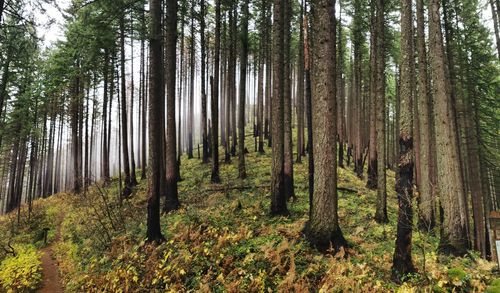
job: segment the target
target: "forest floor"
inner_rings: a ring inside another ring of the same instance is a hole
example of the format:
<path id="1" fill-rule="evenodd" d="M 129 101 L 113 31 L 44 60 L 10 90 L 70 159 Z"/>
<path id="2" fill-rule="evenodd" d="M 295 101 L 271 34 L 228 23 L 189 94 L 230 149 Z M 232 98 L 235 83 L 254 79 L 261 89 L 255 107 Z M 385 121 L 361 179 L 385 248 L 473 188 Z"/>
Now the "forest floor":
<path id="1" fill-rule="evenodd" d="M 307 160 L 294 166 L 296 201 L 289 203 L 290 217 L 269 217 L 270 196 L 269 192 L 271 164 L 270 148 L 263 155 L 253 152 L 253 140 L 247 142 L 250 152 L 247 156 L 248 180 L 237 179 L 237 158 L 232 158 L 232 164 L 221 164 L 221 184 L 210 184 L 210 165 L 204 165 L 197 159 L 182 157 L 181 174 L 182 180 L 179 184 L 180 210 L 161 216 L 162 233 L 167 241 L 156 247 L 145 243 L 146 226 L 147 180 L 141 180 L 131 197 L 122 203 L 118 200 L 119 188 L 116 179 L 105 188 L 97 184 L 81 195 L 60 194 L 35 202 L 30 222 L 22 208 L 20 225 L 15 226 L 16 215 L 0 216 L 0 235 L 10 235 L 14 248 L 22 252 L 22 247 L 34 247 L 35 253 L 44 247 L 39 238 L 39 230 L 49 227 L 49 243 L 57 262 L 62 284 L 67 292 L 181 292 L 190 291 L 213 292 L 305 292 L 309 291 L 336 292 L 348 291 L 352 292 L 477 291 L 500 292 L 497 264 L 480 259 L 478 253 L 472 251 L 460 258 L 436 254 L 439 231 L 422 232 L 415 229 L 413 236 L 413 260 L 418 272 L 400 284 L 394 283 L 390 276 L 396 230 L 397 202 L 394 186 L 394 172 L 388 171 L 388 224 L 380 225 L 373 220 L 376 200 L 376 192 L 365 188 L 366 182 L 357 178 L 350 168 L 339 168 L 339 208 L 340 226 L 350 245 L 349 249 L 334 256 L 320 254 L 309 246 L 303 237 L 302 230 L 308 218 L 307 171 Z M 0 266 L 0 291 L 8 286 L 1 278 L 10 260 L 22 267 L 22 253 L 18 253 L 16 257 L 5 255 Z M 39 286 L 42 278 L 37 275 L 41 271 L 41 267 L 23 275 L 29 282 Z M 60 241 L 55 240 L 60 228 Z"/>

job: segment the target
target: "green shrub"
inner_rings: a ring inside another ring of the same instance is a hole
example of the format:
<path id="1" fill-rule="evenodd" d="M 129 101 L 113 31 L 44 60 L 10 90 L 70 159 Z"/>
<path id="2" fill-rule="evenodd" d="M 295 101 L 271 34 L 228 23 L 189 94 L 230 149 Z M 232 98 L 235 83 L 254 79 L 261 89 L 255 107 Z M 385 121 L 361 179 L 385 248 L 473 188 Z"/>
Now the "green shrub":
<path id="1" fill-rule="evenodd" d="M 3 289 L 8 292 L 26 292 L 36 290 L 42 279 L 40 255 L 36 249 L 30 246 L 16 248 L 16 256 L 7 257 L 0 265 L 0 284 Z"/>

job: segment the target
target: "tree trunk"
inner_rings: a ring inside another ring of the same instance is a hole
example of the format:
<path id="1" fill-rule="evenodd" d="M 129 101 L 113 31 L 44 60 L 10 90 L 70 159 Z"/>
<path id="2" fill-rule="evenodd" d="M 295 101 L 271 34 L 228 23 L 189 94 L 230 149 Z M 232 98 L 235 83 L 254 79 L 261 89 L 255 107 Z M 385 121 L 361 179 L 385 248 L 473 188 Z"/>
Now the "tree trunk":
<path id="1" fill-rule="evenodd" d="M 443 212 L 443 223 L 440 247 L 441 252 L 457 255 L 461 255 L 465 254 L 468 247 L 468 242 L 466 230 L 466 219 L 462 218 L 462 213 L 460 205 L 460 198 L 464 198 L 463 189 L 463 184 L 461 178 L 458 148 L 456 144 L 457 140 L 457 133 L 453 132 L 450 124 L 453 118 L 450 93 L 446 83 L 446 67 L 439 9 L 439 0 L 430 0 L 429 5 L 429 42 L 431 65 L 431 69 L 433 81 L 433 93 L 435 108 L 434 114 L 435 120 L 436 142 L 437 175 L 438 191 L 440 195 Z"/>
<path id="2" fill-rule="evenodd" d="M 248 19 L 249 15 L 248 8 L 248 1 L 250 0 L 245 0 L 242 7 L 241 32 L 241 46 L 240 69 L 239 101 L 239 119 L 238 123 L 239 135 L 239 149 L 238 178 L 243 179 L 247 178 L 245 163 L 245 114 L 246 92 L 246 78 L 247 74 L 248 52 Z"/>
<path id="3" fill-rule="evenodd" d="M 386 125 L 385 121 L 386 111 L 385 84 L 385 56 L 386 52 L 385 47 L 385 32 L 384 28 L 385 16 L 385 11 L 384 0 L 376 0 L 376 17 L 375 21 L 376 31 L 375 42 L 376 46 L 375 50 L 376 58 L 376 73 L 374 77 L 376 78 L 375 87 L 376 109 L 375 113 L 376 117 L 376 129 L 377 165 L 377 204 L 375 216 L 375 220 L 379 223 L 388 223 L 387 210 L 386 175 L 386 158 L 385 154 L 386 146 Z"/>
<path id="4" fill-rule="evenodd" d="M 284 60 L 283 56 L 284 44 L 284 21 L 285 7 L 284 2 L 289 0 L 274 0 L 273 47 L 273 94 L 271 100 L 271 115 L 273 118 L 271 124 L 271 135 L 273 140 L 272 147 L 272 162 L 271 185 L 271 215 L 289 215 L 286 202 L 287 198 L 285 193 L 284 178 L 284 86 Z"/>
<path id="5" fill-rule="evenodd" d="M 205 73 L 206 73 L 205 69 L 206 65 L 205 61 L 206 57 L 205 42 L 205 1 L 201 0 L 200 5 L 200 29 L 201 63 L 201 122 L 202 144 L 203 145 L 202 152 L 202 163 L 208 163 L 208 149 L 209 149 L 207 137 L 207 105 L 206 86 L 205 82 L 206 80 Z"/>
<path id="6" fill-rule="evenodd" d="M 212 90 L 211 99 L 212 135 L 212 162 L 211 183 L 220 183 L 219 166 L 219 145 L 218 140 L 219 122 L 218 124 L 219 116 L 219 107 L 218 103 L 219 97 L 219 84 L 220 50 L 220 31 L 221 5 L 220 0 L 215 0 L 215 37 L 214 60 L 214 79 L 211 78 L 211 86 Z M 224 131 L 223 127 L 221 131 Z"/>
<path id="7" fill-rule="evenodd" d="M 297 153 L 296 163 L 302 163 L 302 157 L 304 154 L 304 112 L 304 63 L 304 23 L 303 19 L 304 9 L 304 1 L 302 1 L 299 22 L 299 34 L 298 53 L 297 86 L 297 94 L 296 98 L 297 104 Z"/>
<path id="8" fill-rule="evenodd" d="M 312 66 L 312 108 L 314 114 L 312 121 L 313 134 L 314 170 L 314 193 L 311 213 L 307 229 L 307 238 L 312 245 L 322 252 L 327 252 L 332 249 L 334 253 L 348 246 L 339 226 L 338 217 L 336 134 L 337 115 L 336 110 L 336 91 L 335 74 L 336 60 L 335 55 L 336 39 L 336 29 L 331 29 L 335 24 L 335 0 L 314 0 L 312 4 Z M 324 56 L 332 56 L 332 58 L 324 58 Z"/>
<path id="9" fill-rule="evenodd" d="M 161 20 L 161 0 L 149 0 L 150 10 L 150 54 L 149 99 L 148 103 L 149 113 L 149 151 L 148 186 L 149 184 L 147 211 L 148 209 L 147 224 L 147 241 L 159 243 L 164 240 L 161 232 L 160 221 L 160 186 L 163 179 L 162 168 L 163 137 L 163 125 L 161 125 L 164 108 L 164 99 L 162 95 L 163 80 L 162 67 L 163 62 Z M 170 0 L 167 4 L 176 6 L 176 0 Z M 171 21 L 176 24 L 175 20 Z"/>
<path id="10" fill-rule="evenodd" d="M 398 214 L 397 235 L 393 260 L 392 274 L 394 279 L 400 280 L 408 274 L 416 272 L 412 261 L 412 237 L 413 215 L 412 202 L 413 192 L 412 188 L 414 171 L 413 154 L 413 120 L 412 116 L 413 110 L 413 98 L 414 88 L 413 84 L 414 72 L 413 25 L 412 4 L 412 0 L 401 0 L 401 74 L 400 85 L 401 95 L 399 148 L 398 175 L 396 183 L 396 190 L 398 197 L 398 202 L 399 210 Z"/>
<path id="11" fill-rule="evenodd" d="M 177 0 L 167 0 L 166 5 L 166 40 L 165 49 L 166 53 L 165 66 L 166 96 L 167 106 L 167 116 L 166 159 L 166 198 L 163 210 L 165 212 L 176 210 L 180 207 L 178 196 L 178 192 L 177 179 L 180 178 L 176 152 L 176 108 L 175 101 L 176 95 L 175 91 L 176 79 L 176 54 L 177 32 Z M 161 127 L 163 133 L 163 127 Z"/>
<path id="12" fill-rule="evenodd" d="M 417 0 L 417 8 L 416 12 L 417 18 L 417 39 L 418 61 L 418 112 L 415 114 L 418 115 L 419 131 L 420 136 L 419 140 L 420 144 L 419 152 L 416 156 L 420 157 L 419 171 L 421 184 L 418 186 L 419 196 L 418 200 L 419 210 L 419 228 L 429 231 L 434 228 L 436 224 L 435 217 L 435 197 L 433 193 L 433 189 L 431 179 L 436 176 L 432 173 L 431 164 L 432 166 L 431 148 L 434 138 L 432 134 L 431 113 L 431 103 L 429 95 L 427 65 L 427 54 L 425 45 L 424 14 L 424 5 L 423 0 Z"/>
<path id="13" fill-rule="evenodd" d="M 284 83 L 283 99 L 284 103 L 284 138 L 284 187 L 286 199 L 295 198 L 294 187 L 293 164 L 293 153 L 292 130 L 292 100 L 291 91 L 290 48 L 291 46 L 290 41 L 291 37 L 290 26 L 290 21 L 292 10 L 290 0 L 284 0 L 284 7 L 284 59 L 283 67 Z"/>
<path id="14" fill-rule="evenodd" d="M 378 111 L 377 106 L 377 66 L 378 62 L 377 57 L 378 57 L 377 52 L 379 50 L 377 40 L 379 37 L 378 27 L 376 24 L 376 12 L 378 17 L 378 11 L 374 10 L 376 5 L 373 0 L 371 6 L 371 30 L 370 39 L 371 37 L 370 46 L 370 82 L 369 105 L 369 137 L 368 160 L 368 169 L 367 175 L 368 177 L 366 187 L 370 189 L 376 189 L 378 176 L 377 175 L 378 168 L 377 167 L 377 122 L 376 124 Z"/>
<path id="15" fill-rule="evenodd" d="M 126 89 L 125 62 L 125 20 L 123 15 L 120 21 L 120 48 L 121 52 L 120 57 L 121 58 L 120 62 L 121 98 L 121 125 L 122 129 L 121 133 L 122 139 L 122 151 L 124 168 L 125 180 L 125 186 L 123 192 L 122 197 L 126 198 L 132 193 L 133 183 L 131 176 L 129 155 L 128 144 L 128 135 L 127 112 Z"/>
<path id="16" fill-rule="evenodd" d="M 134 78 L 134 54 L 133 45 L 134 41 L 133 34 L 134 30 L 133 29 L 133 20 L 131 15 L 130 25 L 131 35 L 130 40 L 131 58 L 130 91 L 130 150 L 131 172 L 131 184 L 134 186 L 138 184 L 137 180 L 136 171 L 136 167 L 134 147 L 134 99 L 135 95 Z"/>
<path id="17" fill-rule="evenodd" d="M 108 111 L 108 94 L 109 62 L 109 50 L 105 48 L 104 57 L 103 76 L 104 80 L 103 97 L 103 102 L 102 121 L 103 125 L 102 142 L 102 149 L 101 158 L 102 162 L 101 167 L 102 179 L 105 184 L 109 183 L 110 179 L 109 162 L 109 156 L 108 149 L 109 147 L 107 139 L 108 133 L 107 117 Z M 111 83 L 113 80 L 111 77 Z"/>
<path id="18" fill-rule="evenodd" d="M 312 217 L 313 200 L 314 186 L 314 163 L 313 140 L 312 121 L 313 117 L 312 112 L 312 88 L 311 83 L 310 64 L 309 43 L 308 39 L 309 25 L 307 18 L 307 14 L 305 14 L 304 21 L 304 28 L 305 26 L 304 34 L 304 58 L 305 80 L 305 95 L 307 124 L 308 154 L 308 183 L 309 205 L 309 217 Z M 305 10 L 307 10 L 305 6 Z"/>
<path id="19" fill-rule="evenodd" d="M 194 21 L 195 17 L 194 12 L 194 7 L 195 3 L 193 1 L 191 4 L 191 30 L 190 53 L 190 90 L 189 103 L 188 126 L 188 158 L 191 159 L 193 158 L 193 143 L 194 121 L 194 90 L 195 68 L 195 46 Z"/>

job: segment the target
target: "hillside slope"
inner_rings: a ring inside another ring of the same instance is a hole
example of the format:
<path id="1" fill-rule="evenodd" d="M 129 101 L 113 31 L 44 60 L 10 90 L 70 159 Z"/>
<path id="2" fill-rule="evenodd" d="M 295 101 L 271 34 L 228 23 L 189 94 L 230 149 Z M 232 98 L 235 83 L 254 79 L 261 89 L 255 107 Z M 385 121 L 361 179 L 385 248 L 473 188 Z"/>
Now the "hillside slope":
<path id="1" fill-rule="evenodd" d="M 179 211 L 162 216 L 162 231 L 167 241 L 157 247 L 145 244 L 147 182 L 142 181 L 132 196 L 120 206 L 118 185 L 115 179 L 110 187 L 94 186 L 83 195 L 61 194 L 36 202 L 29 222 L 26 209 L 22 208 L 19 226 L 15 225 L 17 219 L 15 214 L 0 217 L 0 232 L 8 237 L 18 252 L 16 257 L 3 253 L 0 271 L 0 287 L 9 288 L 5 280 L 9 273 L 5 264 L 9 262 L 23 269 L 22 257 L 30 251 L 32 260 L 39 258 L 38 250 L 46 245 L 40 237 L 40 230 L 48 229 L 48 242 L 53 241 L 58 228 L 61 236 L 52 244 L 66 292 L 149 292 L 153 291 L 256 292 L 272 291 L 293 292 L 317 291 L 334 292 L 349 290 L 355 292 L 418 291 L 484 291 L 493 281 L 497 265 L 480 259 L 474 251 L 464 258 L 451 258 L 435 254 L 438 241 L 437 230 L 430 233 L 413 231 L 413 258 L 419 273 L 400 285 L 391 281 L 391 263 L 396 231 L 397 203 L 394 188 L 394 173 L 389 170 L 388 185 L 388 211 L 390 224 L 380 225 L 373 220 L 376 193 L 365 188 L 365 182 L 358 179 L 350 169 L 339 169 L 339 207 L 340 225 L 350 244 L 349 250 L 333 256 L 323 255 L 310 248 L 301 233 L 308 218 L 307 163 L 295 165 L 295 184 L 297 200 L 289 203 L 290 217 L 269 217 L 270 150 L 266 148 L 267 154 L 261 155 L 251 152 L 247 157 L 248 180 L 237 180 L 237 158 L 230 164 L 221 165 L 222 185 L 210 184 L 210 166 L 201 164 L 199 160 L 182 160 L 179 194 L 183 206 Z M 35 265 L 28 270 L 18 273 L 35 289 L 42 279 L 41 268 Z M 492 285 L 489 290 L 493 292 L 499 288 Z"/>

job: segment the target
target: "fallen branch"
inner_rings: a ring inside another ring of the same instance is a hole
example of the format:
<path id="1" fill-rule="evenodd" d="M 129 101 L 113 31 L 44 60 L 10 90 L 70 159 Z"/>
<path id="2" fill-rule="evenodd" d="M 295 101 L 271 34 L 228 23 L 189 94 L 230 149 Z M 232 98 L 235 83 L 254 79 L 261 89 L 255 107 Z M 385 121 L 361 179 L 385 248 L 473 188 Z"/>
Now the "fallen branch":
<path id="1" fill-rule="evenodd" d="M 358 190 L 347 187 L 342 187 L 338 186 L 337 189 L 343 191 L 345 191 L 353 193 L 358 193 Z"/>
<path id="2" fill-rule="evenodd" d="M 230 190 L 242 190 L 254 188 L 265 188 L 271 186 L 268 184 L 266 185 L 257 185 L 249 186 L 251 185 L 245 186 L 225 186 L 217 188 L 206 189 L 203 191 L 210 192 L 224 191 L 226 192 Z"/>

